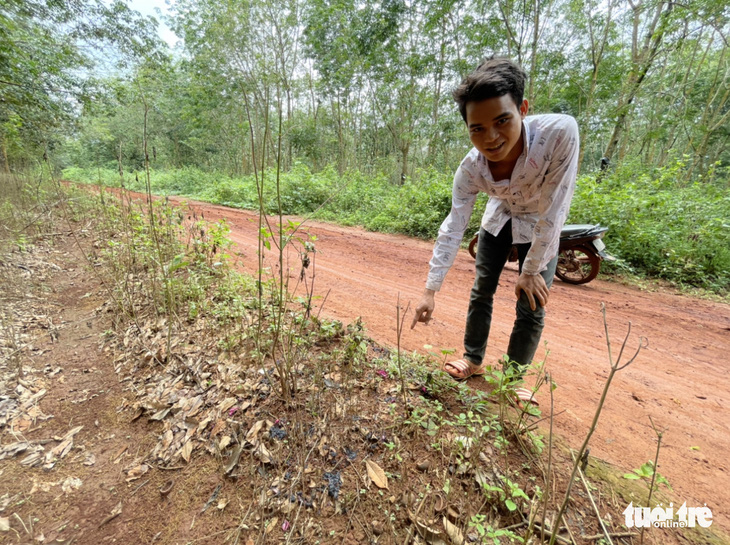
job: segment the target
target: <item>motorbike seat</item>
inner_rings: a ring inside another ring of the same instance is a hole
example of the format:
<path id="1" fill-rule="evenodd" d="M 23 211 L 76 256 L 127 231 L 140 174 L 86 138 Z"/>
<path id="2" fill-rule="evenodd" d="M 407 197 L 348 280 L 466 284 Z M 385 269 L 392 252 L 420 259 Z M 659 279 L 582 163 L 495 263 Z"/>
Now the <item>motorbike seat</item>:
<path id="1" fill-rule="evenodd" d="M 597 226 L 590 224 L 569 224 L 564 226 L 561 232 L 561 237 L 570 237 L 586 233 L 594 229 Z"/>

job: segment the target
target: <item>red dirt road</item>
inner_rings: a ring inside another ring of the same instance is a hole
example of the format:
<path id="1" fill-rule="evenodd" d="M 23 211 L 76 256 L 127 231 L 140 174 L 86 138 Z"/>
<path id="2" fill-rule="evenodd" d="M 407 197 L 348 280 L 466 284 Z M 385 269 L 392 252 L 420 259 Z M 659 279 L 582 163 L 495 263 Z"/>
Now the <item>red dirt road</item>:
<path id="1" fill-rule="evenodd" d="M 591 445 L 591 454 L 628 470 L 654 458 L 656 439 L 648 417 L 665 430 L 658 471 L 673 485 L 675 498 L 689 507 L 706 505 L 712 509 L 714 523 L 727 532 L 730 528 L 730 427 L 727 420 L 730 402 L 730 306 L 670 293 L 652 292 L 599 280 L 584 286 L 572 286 L 555 279 L 543 338 L 550 352 L 547 366 L 558 385 L 555 393 L 556 429 L 576 449 L 585 437 L 608 374 L 608 359 L 600 303 L 606 304 L 614 357 L 618 354 L 629 320 L 633 325 L 626 352 L 632 356 L 642 335 L 650 343 L 634 363 L 615 377 Z M 316 293 L 323 296 L 330 290 L 322 314 L 348 323 L 360 316 L 373 339 L 395 346 L 396 300 L 416 306 L 424 285 L 432 243 L 403 236 L 374 233 L 319 223 L 308 223 L 303 230 L 316 236 Z M 406 350 L 425 351 L 423 345 L 460 350 L 469 292 L 474 276 L 473 260 L 464 250 L 457 258 L 437 299 L 432 324 L 405 330 L 401 341 Z M 208 220 L 227 218 L 247 270 L 257 268 L 256 214 L 207 204 L 195 203 Z M 506 349 L 514 315 L 514 283 L 518 273 L 509 264 L 501 279 L 495 302 L 495 317 L 486 357 L 496 361 Z M 546 404 L 549 398 L 543 390 L 539 396 Z M 541 347 L 536 357 L 543 358 L 546 351 Z M 406 320 L 410 325 L 412 310 Z"/>

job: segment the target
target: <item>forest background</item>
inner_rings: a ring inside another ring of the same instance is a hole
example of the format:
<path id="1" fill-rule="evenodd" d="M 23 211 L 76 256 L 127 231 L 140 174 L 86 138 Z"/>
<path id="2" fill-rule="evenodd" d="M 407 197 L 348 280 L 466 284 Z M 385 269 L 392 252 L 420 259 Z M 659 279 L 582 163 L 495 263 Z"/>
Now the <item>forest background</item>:
<path id="1" fill-rule="evenodd" d="M 52 174 L 73 180 L 144 190 L 147 168 L 154 193 L 184 195 L 222 204 L 279 211 L 431 238 L 450 208 L 452 174 L 471 145 L 449 91 L 488 54 L 505 54 L 522 63 L 530 78 L 526 94 L 532 113 L 559 112 L 575 116 L 581 128 L 580 177 L 569 220 L 607 225 L 609 250 L 620 258 L 617 268 L 727 295 L 730 284 L 730 66 L 727 55 L 730 7 L 722 0 L 671 2 L 659 0 L 386 0 L 362 3 L 346 0 L 176 0 L 162 17 L 180 40 L 173 49 L 159 38 L 156 20 L 133 11 L 125 3 L 94 0 L 3 0 L 0 10 L 0 171 Z M 599 169 L 603 157 L 611 161 L 607 170 Z M 471 226 L 476 230 L 480 214 L 475 213 Z"/>

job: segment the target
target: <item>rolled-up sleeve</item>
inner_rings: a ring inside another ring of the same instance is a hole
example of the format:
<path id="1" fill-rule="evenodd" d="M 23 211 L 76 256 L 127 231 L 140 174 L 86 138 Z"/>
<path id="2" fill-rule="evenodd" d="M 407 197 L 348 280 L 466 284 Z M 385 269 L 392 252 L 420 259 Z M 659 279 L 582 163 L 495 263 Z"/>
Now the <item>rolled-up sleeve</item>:
<path id="1" fill-rule="evenodd" d="M 430 268 L 425 288 L 438 291 L 455 259 L 472 213 L 478 192 L 476 185 L 461 164 L 457 170 L 454 177 L 452 193 L 452 204 L 451 211 L 439 228 L 438 236 L 435 243 L 432 258 L 429 263 Z"/>
<path id="2" fill-rule="evenodd" d="M 561 134 L 556 138 L 549 167 L 545 174 L 541 189 L 538 206 L 538 220 L 534 227 L 532 243 L 523 265 L 523 273 L 530 275 L 535 275 L 546 269 L 548 264 L 558 253 L 561 230 L 567 217 L 574 190 L 578 166 L 579 146 L 578 126 L 573 118 L 566 118 L 570 120 L 565 125 Z"/>

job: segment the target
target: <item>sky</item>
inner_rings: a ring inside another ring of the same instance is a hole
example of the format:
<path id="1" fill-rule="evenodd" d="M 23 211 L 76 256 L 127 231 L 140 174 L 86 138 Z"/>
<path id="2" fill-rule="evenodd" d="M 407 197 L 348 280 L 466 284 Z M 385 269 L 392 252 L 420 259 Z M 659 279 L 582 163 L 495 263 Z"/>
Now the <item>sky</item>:
<path id="1" fill-rule="evenodd" d="M 159 33 L 161 38 L 168 43 L 172 49 L 175 45 L 179 40 L 175 34 L 165 25 L 157 11 L 158 9 L 163 15 L 167 15 L 168 7 L 165 0 L 127 0 L 128 6 L 132 9 L 139 12 L 144 15 L 150 15 L 156 18 L 159 24 Z M 174 0 L 166 0 L 171 3 L 174 3 Z"/>

